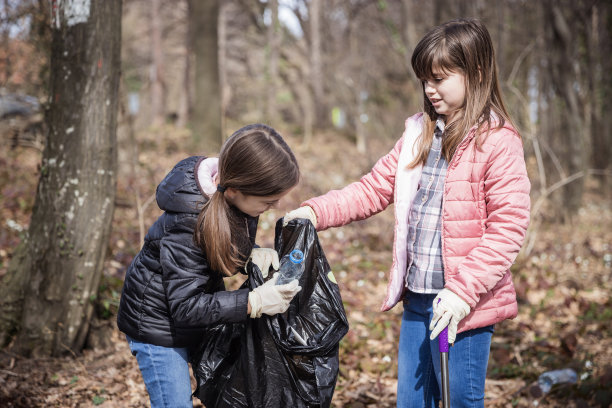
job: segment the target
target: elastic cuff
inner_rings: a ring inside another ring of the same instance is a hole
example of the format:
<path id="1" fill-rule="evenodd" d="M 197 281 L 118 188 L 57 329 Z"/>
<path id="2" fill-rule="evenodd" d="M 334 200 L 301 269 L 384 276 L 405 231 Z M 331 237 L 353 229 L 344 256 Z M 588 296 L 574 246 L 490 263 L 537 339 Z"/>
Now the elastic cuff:
<path id="1" fill-rule="evenodd" d="M 318 222 L 315 211 L 314 210 L 312 207 L 307 205 L 306 207 L 307 207 L 311 216 L 311 221 L 315 227 L 316 228 Z"/>
<path id="2" fill-rule="evenodd" d="M 260 295 L 255 292 L 251 291 L 248 296 L 248 303 L 249 303 L 251 307 L 251 311 L 250 316 L 252 318 L 259 318 L 261 315 L 261 304 Z"/>

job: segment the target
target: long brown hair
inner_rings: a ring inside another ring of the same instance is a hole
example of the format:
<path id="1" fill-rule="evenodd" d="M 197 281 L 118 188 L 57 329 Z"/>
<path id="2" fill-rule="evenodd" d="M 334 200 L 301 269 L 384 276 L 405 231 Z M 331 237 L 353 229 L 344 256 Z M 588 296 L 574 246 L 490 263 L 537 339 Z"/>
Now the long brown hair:
<path id="1" fill-rule="evenodd" d="M 478 19 L 457 19 L 445 23 L 430 30 L 417 45 L 412 55 L 411 61 L 414 72 L 421 81 L 435 79 L 434 72 L 463 74 L 465 81 L 465 102 L 456 120 L 445 125 L 442 153 L 449 164 L 456 149 L 472 127 L 476 126 L 476 143 L 479 147 L 494 122 L 496 128 L 502 128 L 506 121 L 512 123 L 503 102 L 499 85 L 494 48 L 488 30 Z M 418 151 L 415 159 L 408 167 L 414 167 L 420 164 L 425 164 L 432 143 L 436 122 L 439 116 L 425 93 L 425 87 L 423 82 L 424 116 L 423 128 L 418 144 Z M 491 117 L 493 112 L 497 118 Z"/>
<path id="2" fill-rule="evenodd" d="M 252 124 L 244 127 L 235 132 L 222 146 L 219 157 L 218 174 L 218 184 L 224 188 L 233 188 L 246 195 L 265 196 L 281 194 L 297 184 L 300 176 L 297 160 L 289 147 L 280 135 L 271 127 L 261 124 Z M 242 252 L 248 239 L 244 216 L 236 216 L 236 210 L 232 209 L 226 200 L 222 191 L 216 191 L 208 200 L 199 214 L 194 236 L 195 243 L 206 253 L 211 270 L 219 271 L 227 276 L 232 276 L 243 263 L 247 254 Z"/>

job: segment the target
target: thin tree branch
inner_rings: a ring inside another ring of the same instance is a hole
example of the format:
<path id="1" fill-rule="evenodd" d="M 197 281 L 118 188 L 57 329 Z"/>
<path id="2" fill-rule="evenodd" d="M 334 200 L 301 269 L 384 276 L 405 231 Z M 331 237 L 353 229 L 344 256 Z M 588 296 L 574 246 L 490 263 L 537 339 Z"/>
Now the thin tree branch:
<path id="1" fill-rule="evenodd" d="M 533 223 L 533 220 L 537 220 L 537 216 L 542 206 L 546 201 L 549 195 L 566 185 L 587 175 L 600 175 L 612 177 L 612 171 L 601 169 L 588 169 L 586 170 L 577 172 L 555 183 L 545 190 L 543 194 L 538 198 L 532 208 L 531 215 L 532 223 L 529 229 L 525 247 L 523 254 L 527 257 L 531 252 L 535 244 L 537 235 L 538 228 L 532 225 L 539 226 L 540 222 Z"/>

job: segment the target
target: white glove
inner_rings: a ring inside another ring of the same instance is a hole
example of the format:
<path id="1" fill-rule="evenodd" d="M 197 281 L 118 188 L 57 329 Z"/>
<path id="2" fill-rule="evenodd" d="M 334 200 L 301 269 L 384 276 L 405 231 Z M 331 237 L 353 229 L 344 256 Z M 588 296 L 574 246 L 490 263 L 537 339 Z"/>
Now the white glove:
<path id="1" fill-rule="evenodd" d="M 448 326 L 448 341 L 451 345 L 455 342 L 458 323 L 470 313 L 470 305 L 452 291 L 445 288 L 440 291 L 433 301 L 433 316 L 429 328 L 432 332 L 430 338 L 431 340 L 435 339 L 442 330 Z"/>
<path id="2" fill-rule="evenodd" d="M 316 228 L 317 224 L 317 220 L 316 215 L 314 211 L 311 207 L 307 206 L 303 206 L 289 212 L 284 215 L 283 226 L 287 225 L 288 222 L 294 219 L 300 219 L 298 218 L 308 219 Z"/>
<path id="3" fill-rule="evenodd" d="M 264 278 L 268 276 L 270 266 L 272 266 L 274 270 L 278 270 L 279 266 L 280 266 L 278 254 L 274 249 L 268 248 L 253 248 L 250 256 L 251 262 L 259 268 Z"/>
<path id="4" fill-rule="evenodd" d="M 268 315 L 274 315 L 279 313 L 283 313 L 287 310 L 292 299 L 301 289 L 296 279 L 287 284 L 283 285 L 275 285 L 280 273 L 275 273 L 272 278 L 262 285 L 254 289 L 249 293 L 248 300 L 251 307 L 250 318 L 260 318 L 263 312 Z"/>

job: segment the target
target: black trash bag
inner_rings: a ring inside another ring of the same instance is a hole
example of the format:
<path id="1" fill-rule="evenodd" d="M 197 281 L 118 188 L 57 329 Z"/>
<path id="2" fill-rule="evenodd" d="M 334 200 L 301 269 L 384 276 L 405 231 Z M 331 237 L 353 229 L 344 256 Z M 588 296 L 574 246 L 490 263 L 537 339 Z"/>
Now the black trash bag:
<path id="1" fill-rule="evenodd" d="M 197 350 L 190 355 L 197 386 L 195 394 L 207 408 L 229 407 L 233 408 L 320 407 L 330 407 L 339 369 L 338 344 L 348 330 L 348 323 L 339 290 L 319 242 L 315 227 L 305 219 L 292 220 L 283 228 L 281 218 L 276 225 L 275 247 L 282 261 L 294 248 L 304 251 L 304 273 L 299 281 L 302 289 L 292 301 L 286 313 L 273 316 L 264 315 L 258 319 L 249 319 L 243 323 L 217 325 L 207 329 Z M 258 268 L 249 262 L 247 269 L 249 278 L 241 287 L 254 288 L 265 282 Z"/>

